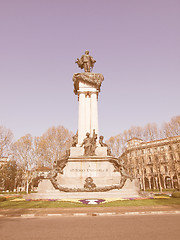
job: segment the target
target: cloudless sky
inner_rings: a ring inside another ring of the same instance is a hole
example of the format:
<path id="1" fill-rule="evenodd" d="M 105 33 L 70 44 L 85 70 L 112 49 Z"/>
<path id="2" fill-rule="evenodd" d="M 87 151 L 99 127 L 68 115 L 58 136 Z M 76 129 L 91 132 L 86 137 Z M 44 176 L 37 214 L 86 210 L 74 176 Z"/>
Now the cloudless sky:
<path id="1" fill-rule="evenodd" d="M 0 0 L 0 123 L 13 131 L 16 139 L 30 132 L 34 136 L 41 136 L 49 127 L 61 125 L 76 133 L 78 125 L 78 101 L 73 92 L 73 85 L 72 78 L 73 74 L 82 71 L 75 63 L 76 58 L 80 58 L 86 49 L 90 51 L 90 55 L 97 61 L 93 70 L 94 72 L 103 74 L 105 79 L 102 85 L 98 103 L 99 113 L 99 126 L 100 134 L 108 138 L 126 130 L 135 125 L 142 126 L 154 122 L 158 124 L 169 121 L 172 117 L 180 114 L 180 0 L 93 0 L 89 1 L 83 0 Z"/>

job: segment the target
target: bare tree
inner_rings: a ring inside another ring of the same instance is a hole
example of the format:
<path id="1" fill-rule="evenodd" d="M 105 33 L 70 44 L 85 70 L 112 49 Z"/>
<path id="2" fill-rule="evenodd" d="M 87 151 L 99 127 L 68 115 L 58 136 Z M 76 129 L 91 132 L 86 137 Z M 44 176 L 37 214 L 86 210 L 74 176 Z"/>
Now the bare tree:
<path id="1" fill-rule="evenodd" d="M 15 161 L 11 160 L 10 160 L 5 164 L 0 167 L 0 184 L 2 189 L 5 190 L 13 191 L 16 187 L 17 170 L 17 165 Z"/>
<path id="2" fill-rule="evenodd" d="M 115 157 L 119 157 L 122 153 L 125 148 L 126 144 L 126 140 L 124 139 L 122 134 L 119 134 L 119 135 L 112 137 L 110 137 L 110 139 L 106 141 L 106 143 L 108 146 L 109 147 L 110 147 L 112 153 Z"/>
<path id="3" fill-rule="evenodd" d="M 175 116 L 177 117 L 173 117 L 169 123 L 164 123 L 162 127 L 163 137 L 165 138 L 167 137 L 171 137 L 180 135 L 180 116 Z"/>
<path id="4" fill-rule="evenodd" d="M 38 164 L 41 166 L 47 166 L 52 167 L 54 162 L 60 159 L 66 154 L 66 150 L 70 147 L 73 134 L 67 130 L 67 129 L 62 126 L 57 126 L 59 127 L 52 127 L 47 130 L 43 135 L 35 140 L 36 152 L 37 157 L 38 155 Z"/>
<path id="5" fill-rule="evenodd" d="M 161 135 L 161 130 L 158 128 L 156 123 L 148 123 L 143 129 L 143 134 L 142 139 L 144 139 L 146 141 L 153 141 L 159 139 Z"/>
<path id="6" fill-rule="evenodd" d="M 0 160 L 3 157 L 8 157 L 10 153 L 10 147 L 12 143 L 13 138 L 13 134 L 11 130 L 4 127 L 5 126 L 0 126 Z"/>
<path id="7" fill-rule="evenodd" d="M 24 172 L 24 178 L 26 182 L 26 191 L 28 194 L 29 185 L 32 179 L 33 169 L 34 168 L 36 167 L 37 163 L 37 159 L 35 153 L 34 145 L 34 141 L 33 137 L 29 134 L 26 135 L 22 137 L 14 143 L 12 147 L 13 155 L 13 159 L 20 165 Z"/>
<path id="8" fill-rule="evenodd" d="M 107 141 L 105 142 L 111 147 L 112 153 L 116 156 L 118 156 L 123 153 L 126 147 L 126 145 L 127 141 L 133 138 L 139 138 L 145 141 L 152 141 L 161 138 L 161 129 L 159 129 L 155 123 L 151 123 L 153 124 L 148 124 L 144 127 L 136 126 L 132 126 L 129 130 L 125 130 L 124 132 L 112 137 Z"/>

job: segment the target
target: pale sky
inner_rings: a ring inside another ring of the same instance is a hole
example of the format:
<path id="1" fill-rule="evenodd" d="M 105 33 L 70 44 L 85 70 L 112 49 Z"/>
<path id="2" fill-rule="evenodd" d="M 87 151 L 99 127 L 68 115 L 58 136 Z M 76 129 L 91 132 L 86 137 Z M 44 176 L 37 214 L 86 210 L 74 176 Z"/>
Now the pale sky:
<path id="1" fill-rule="evenodd" d="M 140 126 L 155 122 L 159 125 L 165 121 L 169 121 L 172 117 L 180 114 L 180 0 L 93 0 L 89 1 L 78 0 L 0 0 L 0 120 L 0 124 L 12 130 L 16 139 L 30 132 L 33 136 L 41 136 L 49 127 L 61 125 L 76 133 L 78 125 L 78 101 L 73 92 L 73 83 L 72 78 L 73 74 L 82 71 L 75 63 L 76 58 L 80 58 L 86 49 L 97 60 L 93 72 L 104 74 L 105 79 L 102 85 L 98 103 L 99 113 L 99 132 L 107 139 L 124 131 L 135 125 Z"/>

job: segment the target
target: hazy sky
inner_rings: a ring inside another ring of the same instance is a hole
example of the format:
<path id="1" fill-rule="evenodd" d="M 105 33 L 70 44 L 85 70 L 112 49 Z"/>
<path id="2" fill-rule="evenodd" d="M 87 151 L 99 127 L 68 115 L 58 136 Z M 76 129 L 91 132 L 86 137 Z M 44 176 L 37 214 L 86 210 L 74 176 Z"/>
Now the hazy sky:
<path id="1" fill-rule="evenodd" d="M 82 0 L 0 0 L 0 123 L 13 131 L 16 139 L 28 133 L 34 136 L 40 136 L 51 126 L 62 125 L 75 133 L 78 125 L 78 101 L 73 92 L 73 86 L 72 77 L 74 73 L 83 71 L 75 64 L 76 58 L 81 56 L 87 48 L 97 61 L 93 71 L 97 73 L 102 73 L 105 79 L 102 85 L 98 103 L 99 113 L 99 126 L 100 134 L 104 135 L 106 139 L 128 129 L 134 125 L 143 126 L 154 121 L 158 124 L 168 121 L 174 116 L 180 115 L 180 0 L 92 0 L 88 1 Z"/>

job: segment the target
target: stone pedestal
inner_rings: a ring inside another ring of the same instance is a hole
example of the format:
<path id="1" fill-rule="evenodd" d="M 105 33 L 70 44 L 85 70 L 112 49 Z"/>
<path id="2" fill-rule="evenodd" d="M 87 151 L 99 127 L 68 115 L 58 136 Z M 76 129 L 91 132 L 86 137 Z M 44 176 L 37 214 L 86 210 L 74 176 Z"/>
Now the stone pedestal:
<path id="1" fill-rule="evenodd" d="M 97 188 L 102 188 L 114 185 L 118 185 L 119 184 L 121 179 L 121 175 L 119 172 L 115 172 L 115 170 L 113 164 L 109 161 L 112 157 L 107 157 L 93 156 L 85 157 L 81 156 L 83 157 L 71 157 L 69 158 L 67 163 L 63 170 L 63 174 L 58 174 L 57 179 L 57 181 L 63 188 L 82 189 L 84 188 L 85 181 L 88 177 L 92 177 L 93 181 Z"/>
<path id="2" fill-rule="evenodd" d="M 84 147 L 82 147 L 76 146 L 78 147 L 71 147 L 70 150 L 70 157 L 77 157 L 85 155 L 84 154 Z"/>
<path id="3" fill-rule="evenodd" d="M 84 156 L 84 147 L 80 147 L 76 146 L 78 147 L 71 147 L 70 150 L 70 157 L 78 157 L 82 156 L 80 157 Z M 95 156 L 107 157 L 107 147 L 102 147 L 98 146 L 95 151 Z"/>
<path id="4" fill-rule="evenodd" d="M 117 190 L 113 190 L 105 192 L 63 192 L 53 189 L 55 190 L 49 190 L 45 191 L 42 193 L 38 191 L 38 193 L 32 193 L 24 196 L 26 200 L 27 199 L 58 199 L 64 201 L 62 200 L 75 199 L 110 199 L 114 199 L 116 200 L 124 198 L 136 198 L 140 197 L 139 190 L 137 186 L 137 182 L 135 180 L 131 181 L 128 179 L 125 184 L 123 188 L 124 189 Z M 51 180 L 42 180 L 42 184 L 48 184 L 52 188 L 53 186 L 50 181 Z"/>

